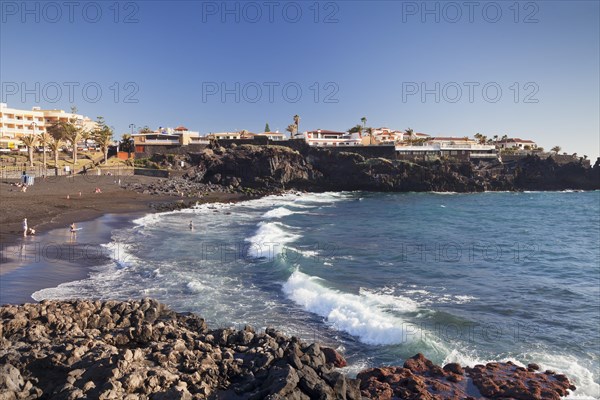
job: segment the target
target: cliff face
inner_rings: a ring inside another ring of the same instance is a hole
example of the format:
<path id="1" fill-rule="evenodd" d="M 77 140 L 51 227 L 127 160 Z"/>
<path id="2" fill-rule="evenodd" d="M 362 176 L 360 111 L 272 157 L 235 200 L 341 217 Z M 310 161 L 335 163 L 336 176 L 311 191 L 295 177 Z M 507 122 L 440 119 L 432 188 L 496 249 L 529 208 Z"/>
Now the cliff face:
<path id="1" fill-rule="evenodd" d="M 478 166 L 471 163 L 454 164 L 440 161 L 418 164 L 403 161 L 378 158 L 366 158 L 356 153 L 332 152 L 324 149 L 306 148 L 300 152 L 286 147 L 242 145 L 237 147 L 208 149 L 190 156 L 193 167 L 184 177 L 195 182 L 221 184 L 226 186 L 273 190 L 280 188 L 318 191 L 329 190 L 335 191 L 346 190 L 389 191 L 399 192 L 414 191 L 438 191 L 475 192 L 489 190 L 553 190 L 576 189 L 591 190 L 600 189 L 600 166 L 597 162 L 593 169 L 587 168 L 578 163 L 559 165 L 550 159 L 542 160 L 536 157 L 529 157 L 514 164 Z"/>
<path id="2" fill-rule="evenodd" d="M 257 188 L 306 187 L 309 183 L 319 181 L 323 175 L 316 169 L 299 153 L 288 148 L 276 146 L 265 146 L 244 145 L 229 149 L 218 148 L 214 150 L 206 149 L 202 153 L 191 155 L 191 161 L 196 167 L 184 176 L 195 182 L 222 184 L 227 186 Z"/>
<path id="3" fill-rule="evenodd" d="M 536 157 L 527 157 L 520 162 L 516 168 L 514 173 L 515 179 L 515 187 L 525 190 L 559 190 L 570 189 L 593 190 L 600 189 L 600 158 L 596 163 L 592 168 L 585 168 L 582 163 L 572 163 L 559 165 L 550 158 L 546 159 L 540 159 Z"/>

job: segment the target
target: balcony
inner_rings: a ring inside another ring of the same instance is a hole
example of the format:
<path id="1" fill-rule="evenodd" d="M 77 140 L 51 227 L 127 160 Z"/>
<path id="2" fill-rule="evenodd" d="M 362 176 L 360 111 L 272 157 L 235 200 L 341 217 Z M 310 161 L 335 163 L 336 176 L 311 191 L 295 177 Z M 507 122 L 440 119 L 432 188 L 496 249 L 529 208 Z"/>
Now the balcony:
<path id="1" fill-rule="evenodd" d="M 494 159 L 498 157 L 496 153 L 471 153 L 470 156 L 470 158 L 479 158 Z"/>
<path id="2" fill-rule="evenodd" d="M 135 145 L 178 145 L 180 144 L 179 140 L 175 139 L 153 139 L 155 140 L 146 139 L 146 140 L 142 142 L 142 141 L 135 142 Z"/>

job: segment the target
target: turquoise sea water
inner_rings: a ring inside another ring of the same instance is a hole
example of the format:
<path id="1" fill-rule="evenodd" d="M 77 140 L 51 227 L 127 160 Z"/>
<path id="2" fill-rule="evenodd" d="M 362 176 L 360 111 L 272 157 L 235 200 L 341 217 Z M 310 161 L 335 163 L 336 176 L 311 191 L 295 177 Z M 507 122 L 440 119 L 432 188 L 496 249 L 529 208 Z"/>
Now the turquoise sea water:
<path id="1" fill-rule="evenodd" d="M 290 195 L 265 198 L 233 205 L 205 205 L 195 209 L 146 216 L 135 221 L 134 227 L 113 229 L 111 242 L 103 244 L 111 259 L 94 269 L 88 278 L 37 291 L 33 298 L 137 298 L 150 295 L 180 311 L 198 312 L 213 326 L 274 326 L 309 340 L 321 340 L 341 349 L 349 360 L 348 373 L 370 366 L 401 363 L 419 351 L 440 364 L 454 361 L 470 365 L 490 361 L 510 360 L 523 364 L 533 362 L 568 375 L 579 386 L 573 398 L 600 398 L 600 192 L 441 194 L 432 193 L 382 194 L 356 192 Z"/>

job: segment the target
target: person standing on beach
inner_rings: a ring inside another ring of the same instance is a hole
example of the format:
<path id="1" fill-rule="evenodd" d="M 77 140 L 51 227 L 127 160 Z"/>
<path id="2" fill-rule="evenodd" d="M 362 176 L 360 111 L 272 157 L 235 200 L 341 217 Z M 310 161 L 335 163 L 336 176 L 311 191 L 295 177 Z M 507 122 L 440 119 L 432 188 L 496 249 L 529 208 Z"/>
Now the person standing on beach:
<path id="1" fill-rule="evenodd" d="M 75 239 L 75 236 L 77 236 L 77 225 L 76 227 L 75 222 L 73 222 L 70 227 L 71 229 L 71 239 Z"/>
<path id="2" fill-rule="evenodd" d="M 27 218 L 24 218 L 22 223 L 23 231 L 23 237 L 26 237 L 28 232 L 28 227 Z"/>

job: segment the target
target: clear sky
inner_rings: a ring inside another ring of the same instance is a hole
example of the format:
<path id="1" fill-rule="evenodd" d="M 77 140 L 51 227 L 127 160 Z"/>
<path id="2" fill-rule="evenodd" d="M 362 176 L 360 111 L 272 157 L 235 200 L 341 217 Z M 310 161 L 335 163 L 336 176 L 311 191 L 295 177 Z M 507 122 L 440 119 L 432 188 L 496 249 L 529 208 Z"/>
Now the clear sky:
<path id="1" fill-rule="evenodd" d="M 0 72 L 2 101 L 15 108 L 69 108 L 74 103 L 82 114 L 92 117 L 103 115 L 119 136 L 130 130 L 129 125 L 157 127 L 182 125 L 202 133 L 247 129 L 259 133 L 268 121 L 271 129 L 284 131 L 295 113 L 301 116 L 300 129 L 346 130 L 367 116 L 367 126 L 407 129 L 441 136 L 504 135 L 532 139 L 547 149 L 560 144 L 565 151 L 596 158 L 600 151 L 599 93 L 600 1 L 479 2 L 361 1 L 246 1 L 242 2 L 200 1 L 103 1 L 41 2 L 1 1 Z"/>

